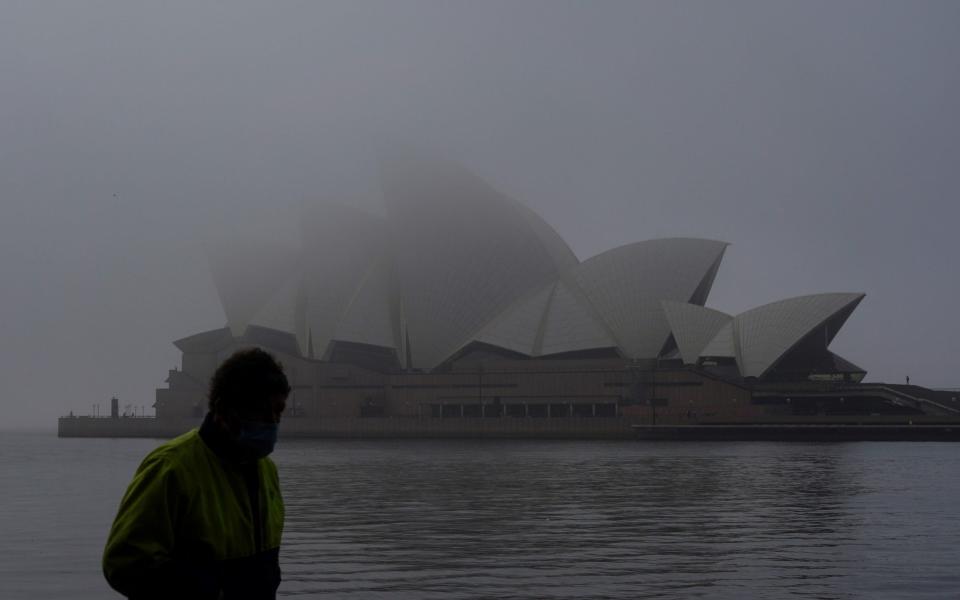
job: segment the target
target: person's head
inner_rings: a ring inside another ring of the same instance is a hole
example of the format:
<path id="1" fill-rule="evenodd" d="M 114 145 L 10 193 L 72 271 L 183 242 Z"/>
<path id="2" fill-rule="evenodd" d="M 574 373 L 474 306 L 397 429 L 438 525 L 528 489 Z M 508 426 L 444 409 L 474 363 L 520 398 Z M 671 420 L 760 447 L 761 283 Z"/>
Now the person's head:
<path id="1" fill-rule="evenodd" d="M 291 390 L 281 364 L 269 353 L 258 348 L 237 351 L 218 367 L 211 380 L 209 394 L 209 410 L 215 422 L 231 434 L 240 446 L 250 451 L 256 457 L 264 456 L 272 450 L 276 439 L 277 425 L 285 408 L 287 398 Z"/>

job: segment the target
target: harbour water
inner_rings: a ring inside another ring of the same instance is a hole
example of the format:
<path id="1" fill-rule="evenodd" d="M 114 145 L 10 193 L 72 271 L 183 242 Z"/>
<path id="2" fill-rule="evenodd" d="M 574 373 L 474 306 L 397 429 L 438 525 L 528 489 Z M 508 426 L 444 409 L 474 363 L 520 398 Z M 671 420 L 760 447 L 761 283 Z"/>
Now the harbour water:
<path id="1" fill-rule="evenodd" d="M 912 598 L 952 598 L 960 595 L 960 460 L 960 446 L 949 443 L 752 443 L 282 440 L 276 454 L 287 504 L 287 524 L 282 552 L 282 597 L 327 598 Z M 115 598 L 99 574 L 100 552 L 118 501 L 139 461 L 159 440 L 59 439 L 51 433 L 1 432 L 0 441 L 0 599 Z"/>

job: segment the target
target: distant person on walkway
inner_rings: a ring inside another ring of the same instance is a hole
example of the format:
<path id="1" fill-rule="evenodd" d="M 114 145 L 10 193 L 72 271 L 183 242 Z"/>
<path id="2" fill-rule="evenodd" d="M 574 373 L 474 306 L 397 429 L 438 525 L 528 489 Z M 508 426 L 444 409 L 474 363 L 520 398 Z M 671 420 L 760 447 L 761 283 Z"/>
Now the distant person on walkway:
<path id="1" fill-rule="evenodd" d="M 209 410 L 201 426 L 159 447 L 144 458 L 122 500 L 105 548 L 102 565 L 106 579 L 115 590 L 132 599 L 184 600 L 189 599 L 274 599 L 281 577 L 278 558 L 284 514 L 276 466 L 268 457 L 277 439 L 277 428 L 291 389 L 281 366 L 268 352 L 253 348 L 232 354 L 215 372 L 209 389 Z"/>

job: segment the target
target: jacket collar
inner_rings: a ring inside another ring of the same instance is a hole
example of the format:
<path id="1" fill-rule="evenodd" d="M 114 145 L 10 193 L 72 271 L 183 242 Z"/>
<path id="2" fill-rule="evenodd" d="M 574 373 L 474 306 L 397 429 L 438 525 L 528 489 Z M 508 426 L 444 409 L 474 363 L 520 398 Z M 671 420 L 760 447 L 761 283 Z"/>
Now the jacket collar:
<path id="1" fill-rule="evenodd" d="M 203 441 L 220 459 L 234 463 L 239 463 L 244 462 L 239 448 L 234 440 L 230 438 L 229 434 L 214 422 L 212 413 L 208 412 L 205 417 L 203 422 L 199 429 L 199 435 Z"/>

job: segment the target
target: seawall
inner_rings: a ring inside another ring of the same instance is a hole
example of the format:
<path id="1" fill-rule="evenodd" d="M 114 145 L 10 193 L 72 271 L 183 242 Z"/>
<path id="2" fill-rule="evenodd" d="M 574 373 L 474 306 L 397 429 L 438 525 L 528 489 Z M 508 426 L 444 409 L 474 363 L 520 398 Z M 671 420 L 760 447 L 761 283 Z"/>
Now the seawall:
<path id="1" fill-rule="evenodd" d="M 635 436 L 631 420 L 620 418 L 571 418 L 428 419 L 388 417 L 323 419 L 319 420 L 292 417 L 282 420 L 280 431 L 283 438 L 483 438 L 548 439 L 630 439 Z M 200 419 L 159 419 L 147 417 L 129 418 L 61 417 L 58 424 L 58 437 L 128 437 L 171 438 L 199 425 Z"/>
<path id="2" fill-rule="evenodd" d="M 309 419 L 292 417 L 284 419 L 281 425 L 281 438 L 456 438 L 525 439 L 607 439 L 772 441 L 960 441 L 960 421 L 922 415 L 908 420 L 901 416 L 849 417 L 815 417 L 789 422 L 768 420 L 734 423 L 665 424 L 661 425 L 637 424 L 627 418 L 529 418 L 425 419 L 392 417 Z M 58 437 L 143 438 L 172 438 L 200 425 L 200 418 L 162 419 L 147 417 L 62 417 L 58 424 Z"/>

